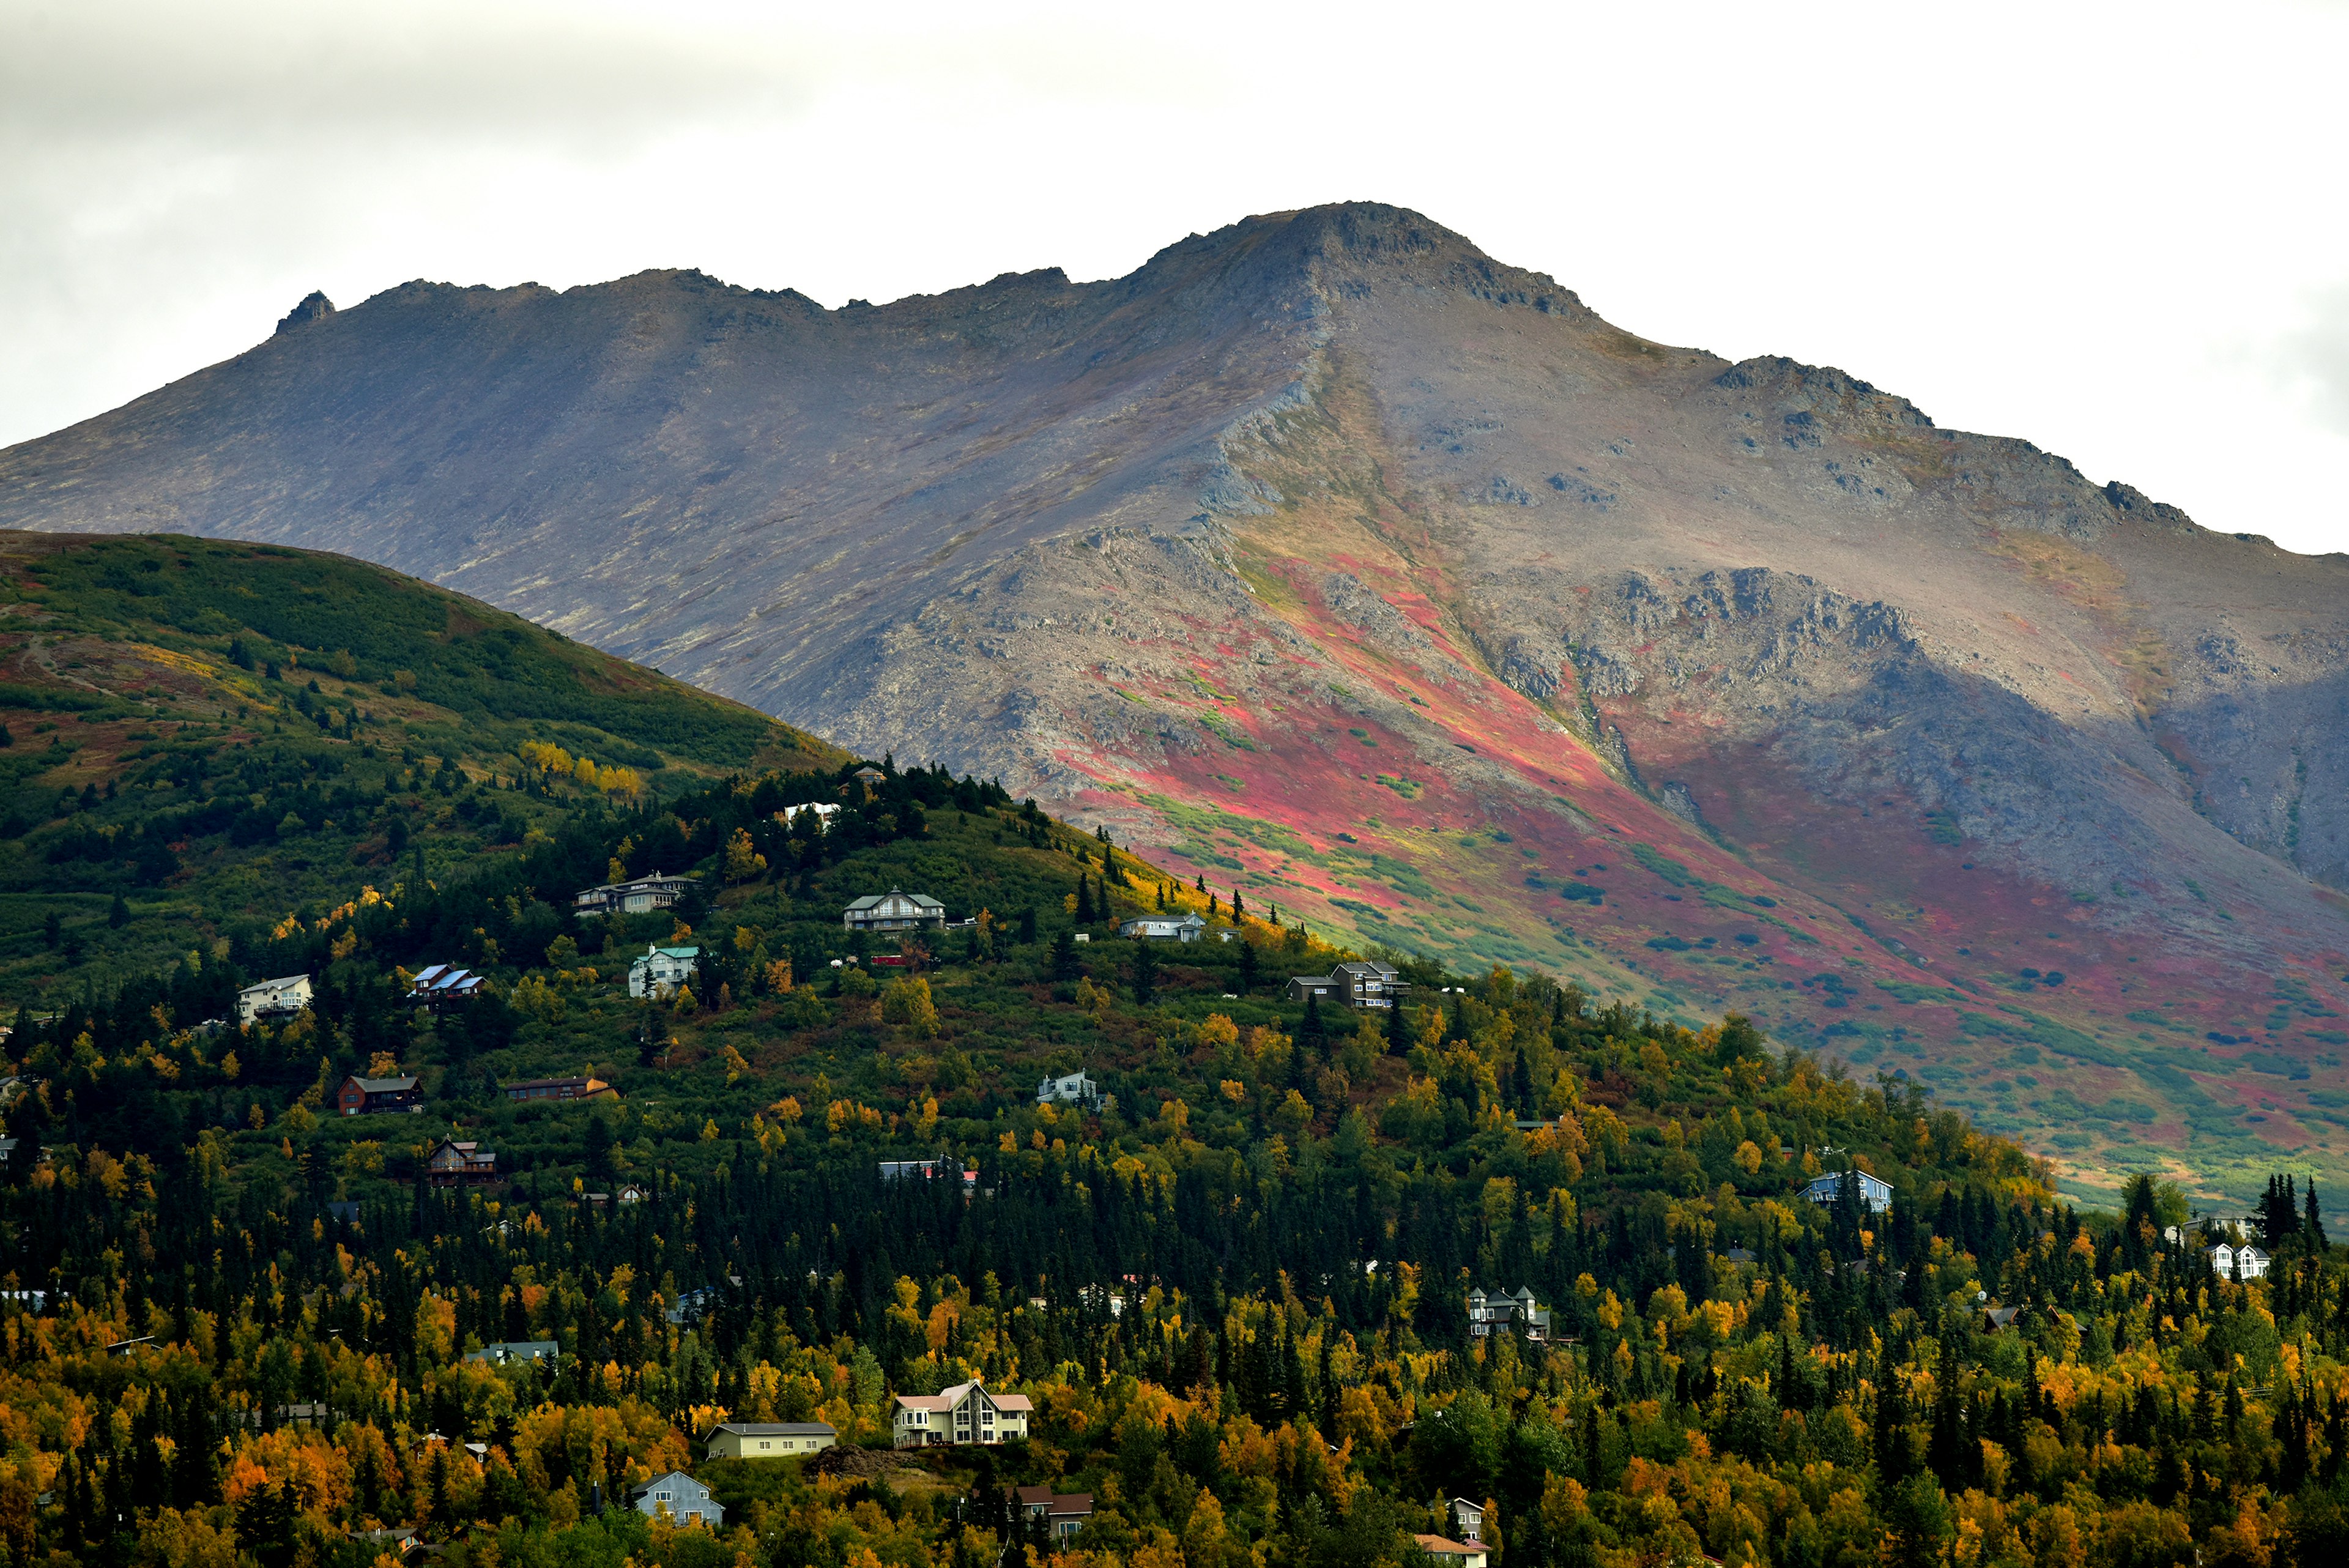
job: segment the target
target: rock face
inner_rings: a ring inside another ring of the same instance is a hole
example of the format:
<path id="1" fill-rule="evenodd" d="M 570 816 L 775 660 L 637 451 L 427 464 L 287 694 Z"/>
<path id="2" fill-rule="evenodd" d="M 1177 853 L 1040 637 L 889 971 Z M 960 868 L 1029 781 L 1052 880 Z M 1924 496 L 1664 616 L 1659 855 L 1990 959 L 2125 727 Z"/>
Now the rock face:
<path id="1" fill-rule="evenodd" d="M 840 310 L 671 272 L 564 292 L 407 285 L 341 313 L 314 296 L 260 347 L 94 421 L 0 454 L 0 523 L 53 529 L 175 529 L 338 549 L 443 582 L 857 746 L 995 774 L 1292 912 L 1454 960 L 1530 961 L 1639 1003 L 1688 1013 L 1740 1006 L 1785 1035 L 1924 1075 L 1997 1127 L 2063 1129 L 2044 1146 L 2089 1180 L 2139 1164 L 2237 1184 L 2290 1146 L 2298 1163 L 2339 1169 L 2349 985 L 2349 558 L 2296 558 L 2253 536 L 2225 536 L 2020 441 L 1943 431 L 1908 402 L 1836 370 L 1662 347 L 1610 327 L 1549 278 L 1503 265 L 1415 213 L 1355 204 L 1258 218 L 1171 246 L 1129 277 L 1081 286 L 1047 270 L 941 296 Z"/>

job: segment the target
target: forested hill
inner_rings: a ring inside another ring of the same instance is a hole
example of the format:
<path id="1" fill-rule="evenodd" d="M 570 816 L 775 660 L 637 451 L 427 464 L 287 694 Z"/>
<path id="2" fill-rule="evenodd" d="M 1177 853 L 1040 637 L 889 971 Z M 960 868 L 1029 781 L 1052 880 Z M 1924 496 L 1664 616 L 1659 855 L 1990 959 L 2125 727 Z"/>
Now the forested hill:
<path id="1" fill-rule="evenodd" d="M 2313 1195 L 2276 1189 L 2260 1220 L 2275 1267 L 2264 1280 L 2216 1276 L 2174 1193 L 2138 1182 L 2125 1215 L 2078 1214 L 2054 1202 L 2044 1168 L 1896 1079 L 1863 1085 L 1729 1018 L 1699 1033 L 1502 967 L 1465 975 L 1405 961 L 1413 1004 L 1380 1018 L 1295 1006 L 1280 988 L 1340 956 L 1275 910 L 1171 877 L 978 780 L 851 761 L 719 777 L 639 806 L 517 753 L 506 771 L 434 768 L 386 794 L 396 809 L 530 824 L 413 878 L 314 858 L 307 871 L 341 884 L 119 987 L 67 966 L 7 1041 L 20 1065 L 2 1220 L 0 1366 L 0 1542 L 13 1563 L 377 1567 L 393 1549 L 366 1532 L 412 1528 L 453 1567 L 982 1567 L 1056 1554 L 1009 1515 L 1006 1484 L 1089 1493 L 1096 1511 L 1056 1556 L 1068 1568 L 1423 1563 L 1415 1536 L 1459 1532 L 1464 1499 L 1503 1568 L 1538 1564 L 2187 1563 L 2339 1562 L 2349 1283 Z M 974 1379 L 1034 1401 L 1032 1436 L 998 1449 L 889 1453 L 892 1397 Z M 722 1419 L 828 1421 L 849 1450 L 822 1463 L 706 1459 L 700 1438 Z M 955 927 L 885 945 L 842 928 L 848 901 L 895 888 L 938 898 Z M 582 921 L 568 894 L 615 871 L 694 874 L 676 909 Z M 595 1504 L 682 1467 L 727 1508 L 715 1532 Z M 316 1002 L 293 1018 L 208 1033 L 242 979 L 311 974 Z M 326 1097 L 352 1070 L 419 1076 L 419 1115 L 334 1116 Z M 479 968 L 492 993 L 437 1016 L 402 1004 L 403 973 L 437 961 Z M 667 1000 L 630 1001 L 619 979 L 653 943 L 700 950 L 692 982 Z M 446 1189 L 419 1181 L 427 1151 L 449 1134 L 495 1152 L 497 1184 Z M 1551 1335 L 1471 1333 L 1467 1291 L 1534 1292 Z M 1203 941 L 1123 941 L 1116 918 L 1165 908 L 1202 916 Z M 499 1085 L 592 1072 L 617 1099 L 514 1103 Z M 1857 1173 L 1816 1204 L 1806 1179 L 1847 1168 L 1889 1183 L 1889 1210 L 1864 1210 Z M 1040 1105 L 1038 1080 L 1084 1070 L 1100 1105 Z M 470 1362 L 476 1346 L 553 1341 L 552 1361 Z M 181 808 L 202 781 L 145 784 L 150 815 Z M 884 1181 L 880 1162 L 919 1158 L 937 1175 Z"/>
<path id="2" fill-rule="evenodd" d="M 60 981 L 146 973 L 191 950 L 251 940 L 303 901 L 345 902 L 368 884 L 413 883 L 523 837 L 549 816 L 544 787 L 555 771 L 622 814 L 723 772 L 766 766 L 836 766 L 846 754 L 743 707 L 566 640 L 509 614 L 378 567 L 314 552 L 160 536 L 98 538 L 0 532 L 0 993 L 12 1001 L 46 999 Z M 525 792 L 475 790 L 481 782 L 530 784 Z"/>

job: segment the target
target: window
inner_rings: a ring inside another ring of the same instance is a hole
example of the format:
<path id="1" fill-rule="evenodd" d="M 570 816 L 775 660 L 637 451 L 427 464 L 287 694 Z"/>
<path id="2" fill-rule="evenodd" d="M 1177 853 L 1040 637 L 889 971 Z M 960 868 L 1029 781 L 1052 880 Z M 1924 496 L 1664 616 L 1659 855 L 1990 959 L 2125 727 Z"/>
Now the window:
<path id="1" fill-rule="evenodd" d="M 759 1443 L 759 1447 L 762 1451 L 770 1449 L 771 1445 L 768 1440 L 761 1439 Z"/>

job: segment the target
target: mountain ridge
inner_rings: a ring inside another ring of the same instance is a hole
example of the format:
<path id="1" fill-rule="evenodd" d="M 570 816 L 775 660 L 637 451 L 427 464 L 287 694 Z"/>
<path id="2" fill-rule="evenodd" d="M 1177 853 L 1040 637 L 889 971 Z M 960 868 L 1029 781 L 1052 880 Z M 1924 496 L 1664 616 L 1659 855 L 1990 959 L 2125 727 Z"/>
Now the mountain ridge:
<path id="1" fill-rule="evenodd" d="M 2255 536 L 2227 536 L 2020 440 L 1941 430 L 1910 402 L 1842 370 L 1652 344 L 1606 322 L 1548 276 L 1507 266 L 1415 213 L 1363 203 L 1258 217 L 1165 247 L 1126 277 L 1079 284 L 1049 268 L 940 294 L 837 310 L 671 271 L 564 291 L 403 285 L 80 427 L 0 453 L 0 523 L 67 528 L 173 527 L 327 545 L 430 576 L 871 753 L 920 735 L 946 763 L 1068 805 L 1358 940 L 1544 965 L 1682 1017 L 1740 1005 L 1788 1036 L 1930 1075 L 1989 1125 L 2075 1136 L 2075 1174 L 2265 1172 L 2278 1146 L 2317 1164 L 2337 1158 L 2339 1107 L 2313 1100 L 2349 973 L 2349 557 L 2293 557 Z M 2073 1103 L 2013 1061 L 2055 1049 Z"/>

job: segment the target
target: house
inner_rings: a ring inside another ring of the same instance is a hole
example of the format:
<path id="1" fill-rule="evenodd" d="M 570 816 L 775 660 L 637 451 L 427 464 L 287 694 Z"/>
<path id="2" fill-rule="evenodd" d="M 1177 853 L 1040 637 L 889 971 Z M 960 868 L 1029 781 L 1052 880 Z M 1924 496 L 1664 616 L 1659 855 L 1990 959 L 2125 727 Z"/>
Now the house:
<path id="1" fill-rule="evenodd" d="M 411 1003 L 424 1006 L 436 1012 L 470 1002 L 483 994 L 486 981 L 484 977 L 460 967 L 435 963 L 418 972 L 412 980 L 409 999 Z"/>
<path id="2" fill-rule="evenodd" d="M 1982 1311 L 1982 1321 L 1988 1331 L 1996 1332 L 2013 1326 L 2022 1314 L 2023 1309 L 2014 1307 L 1989 1307 Z"/>
<path id="3" fill-rule="evenodd" d="M 667 1321 L 678 1324 L 698 1324 L 707 1314 L 721 1303 L 720 1294 L 714 1286 L 704 1286 L 682 1292 L 675 1303 L 666 1314 Z"/>
<path id="4" fill-rule="evenodd" d="M 2246 1281 L 2262 1278 L 2269 1272 L 2270 1256 L 2258 1248 L 2248 1243 L 2238 1245 L 2222 1242 L 2209 1251 L 2211 1270 L 2221 1278 L 2231 1279 L 2238 1277 Z"/>
<path id="5" fill-rule="evenodd" d="M 843 928 L 851 930 L 881 931 L 944 928 L 946 914 L 943 904 L 925 895 L 905 893 L 895 887 L 887 894 L 864 896 L 853 901 L 843 911 Z"/>
<path id="6" fill-rule="evenodd" d="M 574 894 L 574 906 L 575 915 L 587 917 L 650 912 L 674 906 L 692 883 L 689 876 L 666 876 L 657 870 L 648 877 L 587 888 Z"/>
<path id="7" fill-rule="evenodd" d="M 721 1526 L 724 1510 L 712 1498 L 709 1488 L 679 1471 L 673 1471 L 641 1485 L 633 1491 L 636 1511 L 654 1517 L 666 1511 L 676 1523 L 685 1526 L 699 1525 L 714 1532 Z"/>
<path id="8" fill-rule="evenodd" d="M 1472 1289 L 1467 1299 L 1470 1333 L 1479 1338 L 1520 1326 L 1528 1340 L 1544 1341 L 1549 1337 L 1551 1319 L 1550 1309 L 1539 1307 L 1529 1287 L 1521 1287 L 1516 1294 Z"/>
<path id="9" fill-rule="evenodd" d="M 265 981 L 240 991 L 235 999 L 239 1026 L 248 1026 L 274 1018 L 293 1016 L 310 1005 L 313 996 L 312 979 L 305 974 Z"/>
<path id="10" fill-rule="evenodd" d="M 592 1076 L 577 1076 L 523 1081 L 502 1085 L 502 1090 L 510 1100 L 520 1102 L 548 1099 L 567 1100 L 618 1098 L 618 1092 L 611 1085 Z"/>
<path id="11" fill-rule="evenodd" d="M 832 1426 L 820 1422 L 792 1422 L 789 1423 L 722 1423 L 714 1428 L 706 1438 L 706 1457 L 748 1459 L 781 1458 L 809 1454 L 834 1446 L 838 1435 Z"/>
<path id="12" fill-rule="evenodd" d="M 1037 1104 L 1073 1104 L 1091 1110 L 1100 1109 L 1104 1099 L 1098 1085 L 1082 1071 L 1057 1077 L 1047 1076 L 1040 1081 L 1037 1096 Z"/>
<path id="13" fill-rule="evenodd" d="M 528 1342 L 502 1342 L 468 1354 L 463 1360 L 498 1366 L 543 1361 L 553 1362 L 559 1358 L 559 1344 L 554 1341 L 532 1341 Z"/>
<path id="14" fill-rule="evenodd" d="M 336 1092 L 335 1103 L 339 1114 L 346 1116 L 403 1112 L 421 1114 L 418 1078 L 412 1075 L 377 1078 L 348 1075 Z"/>
<path id="15" fill-rule="evenodd" d="M 476 1142 L 444 1138 L 426 1158 L 426 1175 L 432 1185 L 441 1187 L 483 1185 L 499 1181 L 494 1151 L 481 1149 Z"/>
<path id="16" fill-rule="evenodd" d="M 1473 1545 L 1481 1545 L 1485 1511 L 1482 1505 L 1465 1498 L 1455 1497 L 1450 1500 L 1451 1511 L 1464 1542 Z"/>
<path id="17" fill-rule="evenodd" d="M 1291 977 L 1285 996 L 1289 1002 L 1302 1002 L 1313 997 L 1340 1002 L 1357 1009 L 1388 1009 L 1398 1005 L 1410 988 L 1394 967 L 1377 961 L 1350 961 L 1337 965 L 1328 975 Z"/>
<path id="18" fill-rule="evenodd" d="M 1058 1494 L 1046 1486 L 1026 1486 L 1009 1489 L 1015 1512 L 1023 1523 L 1042 1522 L 1049 1540 L 1057 1545 L 1077 1535 L 1094 1512 L 1092 1494 Z"/>
<path id="19" fill-rule="evenodd" d="M 1135 917 L 1122 923 L 1119 929 L 1122 936 L 1136 940 L 1157 939 L 1193 942 L 1200 940 L 1207 928 L 1206 923 L 1196 913 L 1185 913 L 1179 916 L 1168 913 Z"/>
<path id="20" fill-rule="evenodd" d="M 1840 1172 L 1823 1175 L 1808 1182 L 1804 1189 L 1804 1196 L 1814 1203 L 1827 1204 L 1837 1201 L 1841 1184 L 1847 1173 L 1856 1179 L 1861 1203 L 1869 1212 L 1881 1214 L 1889 1210 L 1892 1199 L 1892 1189 L 1888 1183 L 1867 1172 L 1855 1170 L 1847 1173 Z"/>
<path id="21" fill-rule="evenodd" d="M 698 970 L 698 946 L 670 947 L 648 946 L 645 954 L 637 956 L 630 965 L 628 985 L 631 997 L 667 1000 L 681 987 L 689 985 Z"/>
<path id="22" fill-rule="evenodd" d="M 1438 1535 L 1421 1533 L 1413 1536 L 1420 1548 L 1444 1568 L 1486 1568 L 1488 1558 L 1487 1549 L 1481 1543 L 1455 1542 Z"/>
<path id="23" fill-rule="evenodd" d="M 812 814 L 819 832 L 828 831 L 833 820 L 843 808 L 836 803 L 804 803 L 787 807 L 773 814 L 774 819 L 789 826 L 803 814 Z"/>
<path id="24" fill-rule="evenodd" d="M 886 775 L 881 771 L 868 765 L 858 770 L 851 775 L 853 780 L 861 786 L 864 796 L 869 799 L 876 789 L 886 782 Z"/>
<path id="25" fill-rule="evenodd" d="M 993 1444 L 1012 1438 L 1026 1438 L 1032 1403 L 1024 1396 L 990 1394 L 978 1380 L 947 1387 L 936 1396 L 897 1395 L 893 1427 L 895 1448 L 958 1444 Z"/>
<path id="26" fill-rule="evenodd" d="M 943 1176 L 958 1177 L 967 1191 L 975 1187 L 978 1178 L 977 1171 L 963 1168 L 957 1158 L 905 1160 L 885 1160 L 878 1162 L 879 1179 L 885 1182 L 913 1179 L 934 1179 Z"/>

